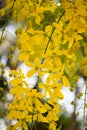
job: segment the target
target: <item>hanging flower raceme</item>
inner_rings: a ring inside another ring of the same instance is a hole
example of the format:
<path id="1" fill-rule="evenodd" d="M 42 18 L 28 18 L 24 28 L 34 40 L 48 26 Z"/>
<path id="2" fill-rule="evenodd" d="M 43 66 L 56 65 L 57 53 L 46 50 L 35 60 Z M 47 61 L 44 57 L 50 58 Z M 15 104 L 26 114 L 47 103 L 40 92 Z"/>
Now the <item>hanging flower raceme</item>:
<path id="1" fill-rule="evenodd" d="M 49 123 L 49 124 L 56 121 L 57 119 L 58 121 L 59 106 L 60 105 L 56 104 L 57 108 L 53 105 L 52 101 L 51 100 L 49 104 L 48 101 L 45 101 L 43 100 L 44 98 L 42 93 L 37 91 L 37 90 L 29 88 L 28 84 L 24 80 L 24 75 L 20 69 L 18 69 L 18 71 L 13 70 L 11 71 L 11 75 L 15 76 L 14 77 L 11 81 L 12 90 L 11 88 L 10 93 L 13 95 L 14 99 L 9 105 L 8 107 L 10 110 L 9 115 L 8 113 L 8 117 L 11 121 L 13 119 L 17 120 L 17 122 L 14 126 L 13 125 L 14 129 L 23 128 L 26 130 L 28 129 L 28 122 L 32 123 L 31 124 L 35 122 L 36 121 L 45 123 Z M 49 117 L 52 112 L 54 116 L 52 116 L 49 120 Z M 10 128 L 9 126 L 8 130 Z M 56 110 L 54 109 L 56 108 Z M 49 126 L 50 128 L 50 125 Z"/>
<path id="2" fill-rule="evenodd" d="M 21 69 L 13 70 L 10 72 L 13 77 L 10 82 L 11 88 L 10 92 L 13 96 L 13 101 L 8 105 L 9 111 L 8 118 L 11 120 L 15 119 L 18 122 L 8 127 L 8 130 L 13 129 L 18 129 L 23 128 L 24 130 L 28 130 L 30 124 L 32 129 L 36 122 L 41 122 L 49 124 L 49 130 L 56 130 L 56 122 L 59 118 L 60 108 L 58 101 L 64 97 L 61 91 L 63 85 L 68 86 L 71 84 L 69 83 L 70 75 L 67 73 L 71 72 L 72 68 L 74 69 L 77 64 L 78 67 L 79 62 L 77 63 L 79 55 L 79 50 L 81 43 L 84 38 L 84 33 L 87 33 L 85 28 L 86 26 L 86 7 L 84 3 L 80 0 L 80 5 L 76 0 L 76 5 L 72 2 L 66 0 L 62 1 L 60 7 L 56 4 L 50 0 L 46 1 L 38 0 L 17 0 L 11 1 L 13 0 L 7 0 L 7 4 L 4 10 L 10 9 L 12 12 L 12 18 L 16 21 L 23 21 L 24 28 L 20 27 L 16 32 L 17 37 L 18 47 L 20 51 L 18 58 L 19 61 L 23 61 L 27 66 L 32 68 L 25 74 L 23 74 Z M 37 82 L 35 87 L 31 89 L 24 77 L 31 78 L 35 73 L 37 77 Z M 80 7 L 84 8 L 84 12 L 80 12 L 79 9 Z M 43 76 L 47 76 L 45 82 L 42 81 Z M 85 60 L 83 60 L 83 64 L 86 64 Z M 1 9 L 1 17 L 3 13 Z"/>

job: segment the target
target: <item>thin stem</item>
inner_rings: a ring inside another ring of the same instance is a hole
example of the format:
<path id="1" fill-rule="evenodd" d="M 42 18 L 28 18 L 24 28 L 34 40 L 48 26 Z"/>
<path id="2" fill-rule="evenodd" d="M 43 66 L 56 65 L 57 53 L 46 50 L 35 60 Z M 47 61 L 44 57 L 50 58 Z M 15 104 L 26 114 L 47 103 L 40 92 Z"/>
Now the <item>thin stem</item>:
<path id="1" fill-rule="evenodd" d="M 7 20 L 2 30 L 1 37 L 1 41 L 3 38 L 3 37 L 6 25 L 8 21 Z"/>
<path id="2" fill-rule="evenodd" d="M 35 123 L 34 122 L 34 126 L 35 130 L 37 130 L 37 127 Z"/>
<path id="3" fill-rule="evenodd" d="M 14 0 L 13 4 L 12 5 L 11 10 L 13 8 L 16 1 L 17 0 Z"/>
<path id="4" fill-rule="evenodd" d="M 36 104 L 32 103 L 33 108 L 32 119 L 31 126 L 31 130 L 33 130 L 33 121 L 34 109 L 35 105 Z"/>
<path id="5" fill-rule="evenodd" d="M 50 42 L 53 34 L 56 28 L 54 26 L 50 36 L 45 49 L 44 54 L 45 54 L 48 48 Z M 64 11 L 58 20 L 57 23 L 58 24 L 62 18 L 65 13 L 65 11 Z M 44 59 L 43 57 L 41 64 L 43 64 L 44 60 Z"/>
<path id="6" fill-rule="evenodd" d="M 39 123 L 48 129 L 49 129 L 48 126 L 47 127 L 44 123 L 40 122 Z"/>
<path id="7" fill-rule="evenodd" d="M 55 30 L 55 26 L 52 31 L 48 41 L 45 49 L 44 54 L 45 54 L 48 48 L 48 46 L 51 40 L 51 38 Z"/>
<path id="8" fill-rule="evenodd" d="M 54 26 L 50 36 L 45 49 L 44 51 L 44 55 L 45 54 L 48 48 L 50 42 L 53 34 L 56 28 Z M 64 11 L 58 20 L 57 23 L 58 24 L 62 18 L 65 13 L 65 11 Z M 44 58 L 42 58 L 41 64 L 43 64 L 44 60 Z M 39 79 L 39 75 L 38 78 L 37 83 L 38 84 Z M 38 86 L 39 85 L 37 85 L 37 86 Z"/>
<path id="9" fill-rule="evenodd" d="M 83 130 L 84 130 L 85 126 L 85 122 L 86 114 L 85 116 L 86 112 L 86 105 L 85 107 L 86 101 L 86 96 L 87 92 L 86 91 L 87 91 L 85 86 L 85 91 L 84 103 L 83 116 Z"/>
<path id="10" fill-rule="evenodd" d="M 6 27 L 8 21 L 8 18 L 7 21 L 5 22 L 5 24 L 2 30 L 2 34 L 1 34 L 1 41 L 3 39 L 4 31 L 5 31 L 5 27 Z M 16 1 L 16 0 L 14 0 L 14 2 L 13 2 L 12 7 L 10 8 L 10 11 L 8 11 L 7 16 L 9 16 L 13 8 Z M 8 17 L 9 18 L 9 17 Z"/>

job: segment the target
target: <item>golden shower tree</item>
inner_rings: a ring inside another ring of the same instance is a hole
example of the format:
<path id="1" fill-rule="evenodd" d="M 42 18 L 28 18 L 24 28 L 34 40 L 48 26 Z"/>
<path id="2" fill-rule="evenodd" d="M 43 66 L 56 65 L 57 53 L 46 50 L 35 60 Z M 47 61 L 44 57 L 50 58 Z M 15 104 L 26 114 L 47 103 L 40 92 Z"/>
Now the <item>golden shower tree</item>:
<path id="1" fill-rule="evenodd" d="M 15 130 L 21 128 L 28 130 L 28 126 L 30 123 L 32 130 L 34 126 L 36 121 L 45 123 L 49 124 L 49 130 L 56 130 L 56 122 L 59 118 L 61 111 L 62 111 L 59 103 L 57 102 L 61 99 L 63 99 L 63 95 L 61 92 L 62 86 L 73 86 L 76 80 L 76 77 L 79 77 L 79 75 L 83 75 L 87 76 L 87 69 L 86 65 L 87 53 L 87 44 L 86 46 L 87 38 L 87 4 L 86 0 L 75 0 L 77 1 L 71 0 L 31 0 L 6 0 L 6 6 L 0 10 L 0 14 L 2 17 L 5 13 L 8 19 L 10 15 L 14 23 L 20 23 L 20 27 L 16 30 L 17 40 L 17 45 L 20 52 L 19 57 L 18 55 L 18 60 L 24 62 L 25 65 L 32 68 L 25 75 L 19 67 L 17 70 L 11 70 L 10 74 L 13 78 L 10 82 L 11 88 L 10 92 L 13 96 L 13 101 L 9 104 L 8 108 L 9 110 L 8 119 L 12 120 L 14 119 L 18 122 L 8 127 L 8 130 Z M 37 82 L 35 86 L 32 89 L 25 79 L 25 77 L 29 78 L 33 76 L 33 74 L 36 74 Z M 45 84 L 42 79 L 47 74 L 46 82 L 45 80 Z M 2 41 L 3 33 L 2 33 L 0 41 Z M 46 96 L 49 95 L 49 98 Z M 4 33 L 4 28 L 3 31 Z"/>

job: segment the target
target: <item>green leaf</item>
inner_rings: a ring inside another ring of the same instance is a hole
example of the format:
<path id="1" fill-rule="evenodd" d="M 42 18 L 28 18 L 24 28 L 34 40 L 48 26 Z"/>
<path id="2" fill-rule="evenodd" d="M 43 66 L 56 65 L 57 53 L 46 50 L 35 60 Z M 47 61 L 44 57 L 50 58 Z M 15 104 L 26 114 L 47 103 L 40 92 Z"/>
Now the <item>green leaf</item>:
<path id="1" fill-rule="evenodd" d="M 49 25 L 52 25 L 53 22 L 55 22 L 55 18 L 54 14 L 50 11 L 44 11 L 43 16 L 44 14 L 44 18 L 42 22 L 41 20 L 41 25 L 43 25 L 43 30 L 45 30 L 45 27 Z"/>
<path id="2" fill-rule="evenodd" d="M 59 6 L 55 9 L 54 14 L 56 18 L 60 17 L 63 13 L 64 12 L 64 8 L 63 8 Z"/>
<path id="3" fill-rule="evenodd" d="M 79 49 L 75 51 L 76 59 L 77 64 L 80 64 L 83 58 L 83 51 L 81 46 Z"/>

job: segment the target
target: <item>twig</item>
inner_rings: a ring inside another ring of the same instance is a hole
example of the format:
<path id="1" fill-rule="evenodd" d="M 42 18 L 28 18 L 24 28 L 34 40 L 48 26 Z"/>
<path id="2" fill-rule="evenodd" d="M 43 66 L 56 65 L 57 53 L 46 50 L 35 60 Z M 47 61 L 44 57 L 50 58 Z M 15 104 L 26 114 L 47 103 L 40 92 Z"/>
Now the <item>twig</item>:
<path id="1" fill-rule="evenodd" d="M 50 42 L 53 34 L 56 28 L 54 26 L 50 36 L 45 49 L 44 54 L 45 54 L 48 48 Z M 64 11 L 58 20 L 57 23 L 58 24 L 65 13 L 65 11 Z M 44 59 L 43 57 L 41 64 L 43 64 L 44 60 Z"/>

